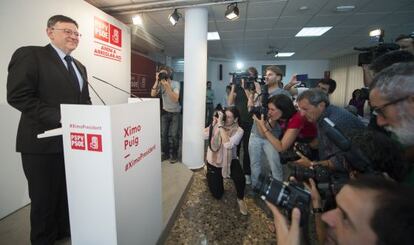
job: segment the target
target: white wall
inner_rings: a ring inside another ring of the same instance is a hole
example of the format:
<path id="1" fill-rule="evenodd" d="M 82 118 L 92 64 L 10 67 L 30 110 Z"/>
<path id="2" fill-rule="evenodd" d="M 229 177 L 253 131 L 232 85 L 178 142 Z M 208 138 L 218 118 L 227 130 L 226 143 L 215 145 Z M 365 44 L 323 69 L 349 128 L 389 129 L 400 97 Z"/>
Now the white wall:
<path id="1" fill-rule="evenodd" d="M 34 2 L 22 0 L 0 1 L 0 29 L 3 34 L 2 43 L 0 47 L 1 58 L 0 63 L 0 107 L 2 135 L 0 142 L 0 153 L 2 160 L 0 167 L 0 178 L 1 182 L 0 195 L 0 218 L 28 203 L 27 193 L 26 181 L 22 172 L 20 157 L 14 151 L 15 139 L 19 113 L 6 104 L 6 91 L 7 67 L 13 52 L 20 46 L 33 45 L 44 46 L 49 43 L 46 33 L 46 23 L 49 17 L 56 14 L 62 14 L 71 17 L 79 23 L 79 31 L 82 35 L 78 48 L 71 54 L 86 66 L 88 71 L 88 80 L 108 104 L 126 103 L 129 96 L 95 80 L 91 76 L 97 76 L 118 86 L 125 90 L 130 91 L 130 59 L 131 45 L 130 30 L 127 26 L 82 0 L 38 0 Z M 114 25 L 122 30 L 122 46 L 118 52 L 122 57 L 121 62 L 99 57 L 94 55 L 94 49 L 98 46 L 94 38 L 94 16 Z M 93 104 L 101 104 L 94 93 L 90 91 Z"/>
<path id="2" fill-rule="evenodd" d="M 262 65 L 268 65 L 272 64 L 281 65 L 286 65 L 286 75 L 283 79 L 284 84 L 288 83 L 293 74 L 308 74 L 309 78 L 323 78 L 325 71 L 329 70 L 329 60 L 295 60 L 285 61 L 281 60 L 279 61 L 270 62 L 268 61 L 243 61 L 244 65 L 242 70 L 245 71 L 248 67 L 253 66 L 258 70 L 259 74 L 261 73 Z M 208 80 L 212 81 L 212 86 L 215 93 L 215 104 L 222 103 L 222 101 L 225 97 L 225 88 L 229 83 L 231 77 L 228 73 L 238 71 L 236 67 L 236 61 L 227 60 L 209 59 L 208 66 Z M 219 64 L 223 64 L 223 80 L 219 82 Z"/>

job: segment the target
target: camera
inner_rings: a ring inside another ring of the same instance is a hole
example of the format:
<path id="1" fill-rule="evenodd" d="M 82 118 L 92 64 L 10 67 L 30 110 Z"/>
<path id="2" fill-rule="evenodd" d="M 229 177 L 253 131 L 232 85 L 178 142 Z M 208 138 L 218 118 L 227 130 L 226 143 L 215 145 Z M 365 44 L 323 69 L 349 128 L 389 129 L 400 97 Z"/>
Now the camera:
<path id="1" fill-rule="evenodd" d="M 268 108 L 269 95 L 268 90 L 268 85 L 266 84 L 262 85 L 261 86 L 261 92 L 259 95 L 261 98 L 261 106 L 256 106 L 251 108 L 250 113 L 252 115 L 256 115 L 256 117 L 260 119 L 262 114 L 264 115 L 264 119 L 267 120 Z"/>
<path id="2" fill-rule="evenodd" d="M 268 108 L 264 106 L 258 106 L 256 107 L 252 107 L 252 110 L 251 108 L 250 112 L 252 115 L 256 115 L 257 118 L 260 119 L 262 114 L 264 115 L 264 120 L 267 120 Z"/>
<path id="3" fill-rule="evenodd" d="M 243 89 L 247 89 L 252 91 L 255 90 L 255 86 L 254 82 L 256 82 L 256 77 L 252 77 L 248 72 L 241 72 L 237 73 L 235 72 L 233 73 L 229 73 L 229 75 L 232 75 L 233 79 L 232 78 L 232 83 L 243 88 Z M 242 79 L 245 81 L 243 87 L 241 81 Z"/>
<path id="4" fill-rule="evenodd" d="M 378 29 L 370 32 L 370 36 L 373 38 L 377 39 L 377 44 L 373 46 L 369 47 L 354 47 L 354 50 L 362 52 L 358 56 L 358 66 L 361 66 L 365 64 L 371 64 L 373 60 L 382 55 L 390 51 L 397 50 L 400 48 L 398 44 L 392 43 L 384 43 L 384 31 L 380 29 Z"/>
<path id="5" fill-rule="evenodd" d="M 260 195 L 262 199 L 267 201 L 284 209 L 288 212 L 290 218 L 291 211 L 296 207 L 301 211 L 300 221 L 301 226 L 306 223 L 306 220 L 309 212 L 309 208 L 311 199 L 310 192 L 300 187 L 294 183 L 284 183 L 280 181 L 273 179 L 272 177 L 261 174 L 259 177 L 258 182 L 256 186 L 254 186 L 253 190 Z"/>
<path id="6" fill-rule="evenodd" d="M 291 176 L 295 177 L 296 180 L 301 182 L 304 181 L 308 181 L 311 177 L 317 183 L 326 183 L 330 182 L 331 176 L 331 172 L 328 168 L 318 165 L 317 165 L 312 168 L 310 168 L 299 166 L 293 166 L 293 170 Z"/>
<path id="7" fill-rule="evenodd" d="M 290 176 L 294 177 L 296 181 L 300 182 L 304 182 L 304 181 L 308 182 L 311 177 L 318 186 L 319 191 L 322 197 L 325 198 L 329 196 L 336 196 L 344 185 L 349 181 L 349 175 L 346 173 L 335 173 L 326 167 L 317 165 L 312 168 L 308 168 L 300 166 L 292 166 L 292 172 Z"/>
<path id="8" fill-rule="evenodd" d="M 167 73 L 163 72 L 162 72 L 158 74 L 158 79 L 159 81 L 164 80 L 170 79 L 169 78 L 169 77 Z"/>
<path id="9" fill-rule="evenodd" d="M 295 152 L 298 151 L 302 153 L 302 154 L 308 158 L 312 158 L 312 150 L 308 144 L 304 143 L 296 143 L 296 145 L 292 148 L 290 148 L 290 149 L 280 153 L 280 159 L 282 164 L 285 164 L 289 162 L 295 161 L 300 159 L 300 156 Z"/>
<path id="10" fill-rule="evenodd" d="M 226 115 L 225 111 L 220 104 L 218 104 L 215 109 L 214 112 L 214 118 L 215 116 L 218 120 L 219 116 L 219 112 L 223 113 L 223 115 L 222 119 L 224 123 L 226 120 Z"/>

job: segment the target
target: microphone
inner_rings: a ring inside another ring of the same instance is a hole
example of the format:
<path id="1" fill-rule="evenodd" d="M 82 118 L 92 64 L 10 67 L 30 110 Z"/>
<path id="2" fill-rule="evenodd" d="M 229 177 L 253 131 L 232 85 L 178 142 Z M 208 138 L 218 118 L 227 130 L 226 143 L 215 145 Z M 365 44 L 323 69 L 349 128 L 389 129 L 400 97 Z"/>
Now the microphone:
<path id="1" fill-rule="evenodd" d="M 340 150 L 344 151 L 348 151 L 351 147 L 351 141 L 342 134 L 342 133 L 329 118 L 324 118 L 323 121 L 327 136 Z"/>
<path id="2" fill-rule="evenodd" d="M 326 130 L 326 134 L 329 139 L 344 153 L 344 156 L 348 162 L 352 167 L 360 172 L 365 173 L 375 173 L 372 167 L 372 163 L 360 149 L 352 144 L 351 140 L 345 136 L 335 124 L 328 118 L 323 118 L 323 125 Z"/>
<path id="3" fill-rule="evenodd" d="M 95 76 L 91 76 L 94 78 L 99 81 L 111 86 L 116 89 L 121 91 L 129 95 L 134 98 L 138 98 L 139 100 L 144 101 L 141 98 L 133 94 L 118 87 L 106 81 Z"/>

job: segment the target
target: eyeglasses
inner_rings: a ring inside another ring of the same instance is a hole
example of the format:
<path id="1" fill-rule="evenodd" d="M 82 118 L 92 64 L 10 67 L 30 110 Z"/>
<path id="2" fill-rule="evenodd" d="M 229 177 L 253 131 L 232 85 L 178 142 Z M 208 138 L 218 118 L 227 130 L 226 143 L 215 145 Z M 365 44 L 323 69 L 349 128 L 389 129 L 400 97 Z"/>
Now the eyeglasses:
<path id="1" fill-rule="evenodd" d="M 381 115 L 382 117 L 386 117 L 385 116 L 384 110 L 387 106 L 399 103 L 409 98 L 411 96 L 407 96 L 400 98 L 389 102 L 382 105 L 383 106 L 375 107 L 373 109 L 373 114 L 376 116 Z"/>
<path id="2" fill-rule="evenodd" d="M 70 30 L 71 29 L 64 29 L 52 28 L 52 30 L 59 30 L 63 31 L 66 35 L 70 36 L 74 35 L 79 38 L 80 37 L 82 36 L 79 32 Z"/>

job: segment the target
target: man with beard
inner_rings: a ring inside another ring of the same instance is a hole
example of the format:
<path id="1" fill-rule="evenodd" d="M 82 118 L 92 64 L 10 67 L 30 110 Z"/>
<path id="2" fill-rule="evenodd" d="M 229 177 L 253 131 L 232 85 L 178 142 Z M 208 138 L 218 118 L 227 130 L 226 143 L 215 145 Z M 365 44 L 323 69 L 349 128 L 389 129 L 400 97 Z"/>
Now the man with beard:
<path id="1" fill-rule="evenodd" d="M 414 158 L 412 155 L 414 144 L 414 62 L 407 63 L 397 63 L 385 69 L 376 75 L 370 87 L 370 102 L 373 109 L 373 113 L 377 116 L 377 124 L 384 127 L 396 135 L 399 141 L 406 149 L 407 154 L 406 155 L 410 162 L 414 162 Z M 414 173 L 411 173 L 406 181 L 414 184 Z"/>

